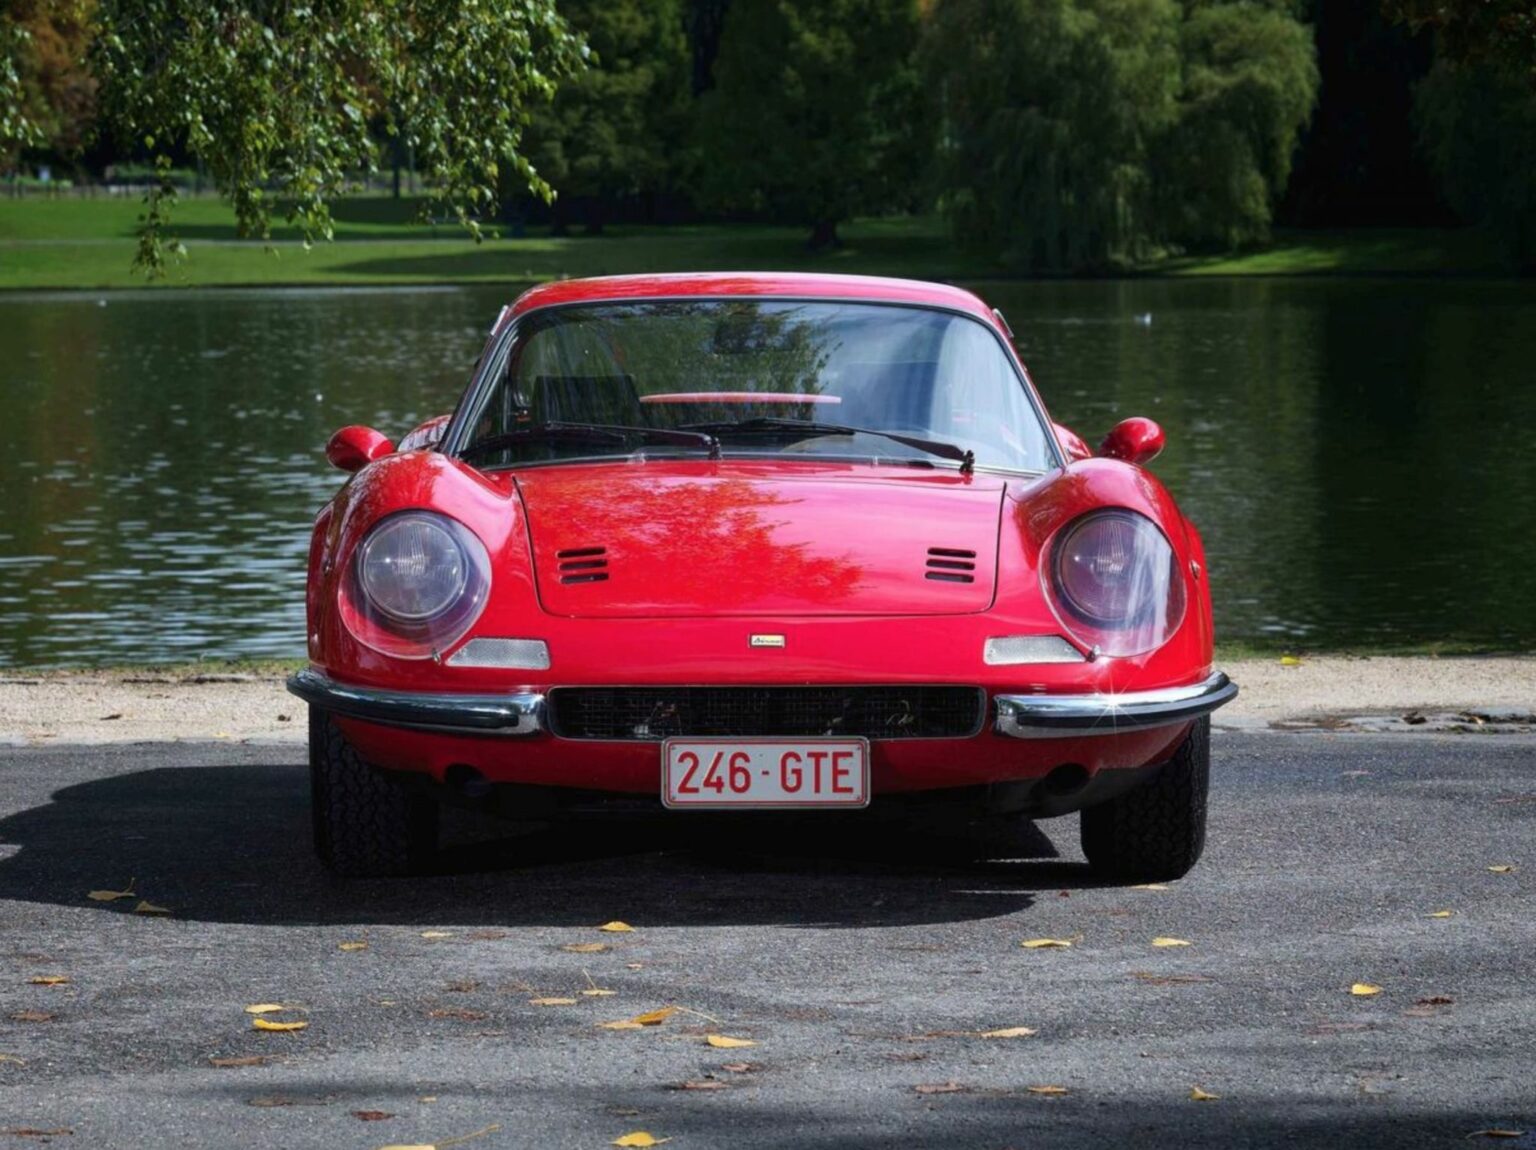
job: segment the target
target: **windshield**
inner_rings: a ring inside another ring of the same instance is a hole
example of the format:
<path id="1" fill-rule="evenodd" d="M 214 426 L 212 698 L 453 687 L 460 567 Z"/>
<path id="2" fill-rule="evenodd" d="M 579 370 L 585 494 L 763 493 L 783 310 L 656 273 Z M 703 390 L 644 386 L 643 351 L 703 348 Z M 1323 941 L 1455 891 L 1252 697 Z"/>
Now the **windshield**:
<path id="1" fill-rule="evenodd" d="M 482 467 L 645 453 L 798 459 L 832 458 L 1030 471 L 1054 465 L 1041 420 L 1029 400 L 1022 380 L 994 333 L 974 318 L 923 308 L 753 298 L 600 304 L 538 311 L 521 320 L 512 347 L 460 453 Z"/>

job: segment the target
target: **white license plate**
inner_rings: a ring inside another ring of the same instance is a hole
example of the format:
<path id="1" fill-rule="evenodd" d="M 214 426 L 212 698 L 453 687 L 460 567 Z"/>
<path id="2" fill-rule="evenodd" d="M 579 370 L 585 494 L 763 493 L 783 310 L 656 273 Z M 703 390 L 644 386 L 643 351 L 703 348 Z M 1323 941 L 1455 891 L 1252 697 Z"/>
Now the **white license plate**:
<path id="1" fill-rule="evenodd" d="M 666 807 L 720 808 L 865 807 L 869 800 L 869 749 L 865 739 L 823 739 L 789 740 L 765 739 L 695 740 L 669 739 L 662 744 L 662 798 Z"/>

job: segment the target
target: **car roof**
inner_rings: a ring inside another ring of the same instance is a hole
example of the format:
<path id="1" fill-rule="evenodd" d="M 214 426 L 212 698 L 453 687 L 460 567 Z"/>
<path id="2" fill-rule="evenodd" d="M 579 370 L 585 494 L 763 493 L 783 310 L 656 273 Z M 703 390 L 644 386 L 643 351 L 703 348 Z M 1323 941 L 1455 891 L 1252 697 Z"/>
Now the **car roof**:
<path id="1" fill-rule="evenodd" d="M 924 281 L 870 276 L 764 272 L 715 272 L 610 276 L 555 281 L 532 288 L 515 301 L 508 318 L 540 308 L 568 304 L 647 298 L 749 296 L 860 300 L 939 307 L 966 312 L 992 323 L 992 310 L 975 294 L 954 286 Z"/>

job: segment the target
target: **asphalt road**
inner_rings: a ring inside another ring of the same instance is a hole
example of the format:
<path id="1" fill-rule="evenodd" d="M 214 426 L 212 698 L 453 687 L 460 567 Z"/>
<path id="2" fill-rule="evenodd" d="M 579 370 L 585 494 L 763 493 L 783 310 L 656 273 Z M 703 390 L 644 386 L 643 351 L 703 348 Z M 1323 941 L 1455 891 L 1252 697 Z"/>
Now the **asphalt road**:
<path id="1" fill-rule="evenodd" d="M 693 822 L 604 822 L 450 850 L 451 874 L 413 881 L 337 883 L 322 876 L 308 854 L 306 779 L 294 747 L 183 745 L 0 750 L 0 1149 L 45 1141 L 75 1147 L 355 1147 L 438 1142 L 500 1124 L 472 1147 L 599 1147 L 636 1130 L 683 1147 L 1461 1145 L 1475 1130 L 1528 1130 L 1498 1145 L 1536 1146 L 1536 740 L 1526 736 L 1218 735 L 1210 847 L 1195 874 L 1165 890 L 1095 888 L 1078 860 L 1075 818 L 1043 823 L 1061 858 L 959 865 L 945 842 L 912 825 L 863 835 L 846 823 L 774 836 L 735 831 L 707 850 L 678 838 Z M 302 1032 L 257 1033 L 243 1007 L 264 1001 L 303 1009 L 264 1017 L 308 1021 Z M 87 891 L 122 888 L 133 878 L 136 895 L 173 911 L 167 918 L 133 913 L 139 897 L 92 903 Z M 671 1004 L 686 1007 L 658 1025 L 613 1031 L 596 1025 Z M 749 1039 L 752 1047 L 712 1049 L 707 1034 Z M 1033 1027 L 1033 1037 L 982 1038 L 977 1031 Z M 1023 949 L 1033 938 L 1073 939 L 1072 948 Z M 576 1005 L 530 1005 L 533 998 L 576 998 Z M 1153 947 L 1156 936 L 1183 938 L 1188 947 Z M 633 933 L 596 931 L 617 918 Z"/>

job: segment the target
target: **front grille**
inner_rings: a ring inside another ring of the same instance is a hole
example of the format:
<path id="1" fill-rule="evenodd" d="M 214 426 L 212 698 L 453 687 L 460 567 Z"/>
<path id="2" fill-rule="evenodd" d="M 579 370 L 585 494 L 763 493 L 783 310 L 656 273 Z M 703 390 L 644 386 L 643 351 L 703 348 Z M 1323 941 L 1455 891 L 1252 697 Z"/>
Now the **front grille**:
<path id="1" fill-rule="evenodd" d="M 550 727 L 559 738 L 602 740 L 658 740 L 671 737 L 866 737 L 871 739 L 964 738 L 981 730 L 986 694 L 979 688 L 947 686 L 897 686 L 731 687 L 578 687 L 553 689 L 548 696 Z"/>

